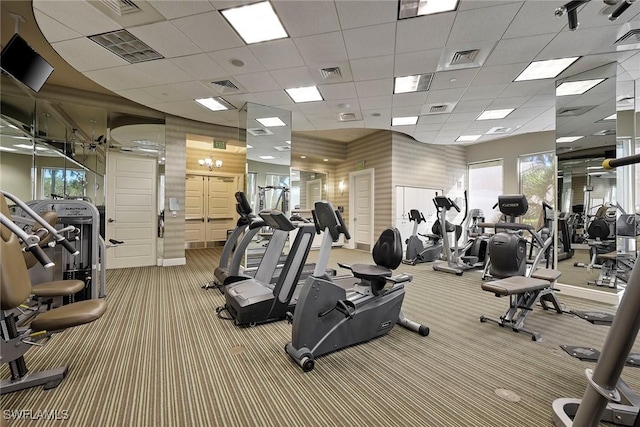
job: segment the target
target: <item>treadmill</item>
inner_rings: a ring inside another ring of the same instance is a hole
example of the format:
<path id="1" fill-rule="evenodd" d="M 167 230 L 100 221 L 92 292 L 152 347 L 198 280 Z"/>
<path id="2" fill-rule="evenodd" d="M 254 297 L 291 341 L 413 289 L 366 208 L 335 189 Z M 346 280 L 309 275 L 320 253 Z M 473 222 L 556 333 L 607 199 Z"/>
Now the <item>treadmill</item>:
<path id="1" fill-rule="evenodd" d="M 299 286 L 301 274 L 305 268 L 305 262 L 312 245 L 316 228 L 315 223 L 300 223 L 295 225 L 281 212 L 277 210 L 266 210 L 259 213 L 265 224 L 274 230 L 263 259 L 254 277 L 234 282 L 226 286 L 225 293 L 226 304 L 216 310 L 221 318 L 221 311 L 227 311 L 237 326 L 249 326 L 284 319 L 288 313 L 294 310 L 301 287 Z M 286 260 L 279 273 L 276 283 L 270 283 L 277 264 L 277 257 L 276 252 L 283 247 L 289 232 L 298 227 L 298 232 L 292 244 Z"/>

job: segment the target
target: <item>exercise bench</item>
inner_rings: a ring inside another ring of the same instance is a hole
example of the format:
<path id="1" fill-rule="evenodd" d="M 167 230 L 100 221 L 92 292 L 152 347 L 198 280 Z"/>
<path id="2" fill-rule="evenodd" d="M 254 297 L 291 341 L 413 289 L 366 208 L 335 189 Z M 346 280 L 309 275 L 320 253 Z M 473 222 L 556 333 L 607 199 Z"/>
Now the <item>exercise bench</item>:
<path id="1" fill-rule="evenodd" d="M 514 276 L 482 284 L 482 290 L 494 293 L 496 297 L 509 296 L 510 302 L 508 310 L 497 320 L 483 316 L 479 317 L 481 322 L 492 321 L 503 327 L 510 327 L 515 332 L 522 332 L 530 334 L 534 342 L 541 338 L 540 334 L 523 329 L 526 318 L 533 309 L 534 305 L 539 301 L 544 311 L 552 308 L 558 313 L 565 313 L 556 297 L 553 284 L 562 273 L 556 270 L 543 268 L 539 268 L 532 273 L 530 277 Z"/>

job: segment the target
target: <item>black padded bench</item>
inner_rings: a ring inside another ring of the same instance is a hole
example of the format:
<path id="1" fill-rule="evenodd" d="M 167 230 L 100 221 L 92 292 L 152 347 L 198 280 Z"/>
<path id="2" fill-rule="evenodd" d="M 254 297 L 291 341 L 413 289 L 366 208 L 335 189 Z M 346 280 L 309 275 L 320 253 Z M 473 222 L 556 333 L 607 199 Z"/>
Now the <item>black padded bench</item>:
<path id="1" fill-rule="evenodd" d="M 541 336 L 537 333 L 528 331 L 523 328 L 526 318 L 538 301 L 544 310 L 552 308 L 558 313 L 564 312 L 554 293 L 553 283 L 560 277 L 561 272 L 551 269 L 539 268 L 528 277 L 520 276 L 514 276 L 482 284 L 482 290 L 494 293 L 496 297 L 509 296 L 510 302 L 509 307 L 499 320 L 492 319 L 485 316 L 480 317 L 480 322 L 492 321 L 503 327 L 509 327 L 516 332 L 524 332 L 532 335 L 532 340 L 537 341 Z"/>

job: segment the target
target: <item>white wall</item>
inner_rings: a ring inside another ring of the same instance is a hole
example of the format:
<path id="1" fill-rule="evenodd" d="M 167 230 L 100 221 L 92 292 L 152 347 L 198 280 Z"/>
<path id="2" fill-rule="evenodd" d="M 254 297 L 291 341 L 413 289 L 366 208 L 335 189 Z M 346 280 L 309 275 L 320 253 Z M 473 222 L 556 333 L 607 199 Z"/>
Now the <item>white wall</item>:
<path id="1" fill-rule="evenodd" d="M 31 178 L 32 156 L 28 155 L 5 152 L 0 152 L 0 189 L 13 194 L 24 201 L 28 201 L 32 200 L 31 187 Z"/>

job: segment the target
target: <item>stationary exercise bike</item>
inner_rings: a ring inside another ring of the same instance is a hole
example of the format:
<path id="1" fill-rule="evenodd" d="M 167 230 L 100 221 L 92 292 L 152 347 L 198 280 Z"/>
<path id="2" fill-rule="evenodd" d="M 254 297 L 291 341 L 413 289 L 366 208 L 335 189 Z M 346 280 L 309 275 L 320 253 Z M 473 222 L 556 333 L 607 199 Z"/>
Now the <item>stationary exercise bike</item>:
<path id="1" fill-rule="evenodd" d="M 406 241 L 407 245 L 405 258 L 402 262 L 405 264 L 414 265 L 418 263 L 428 262 L 432 262 L 439 258 L 443 250 L 442 237 L 440 234 L 422 234 L 417 232 L 419 224 L 426 221 L 422 213 L 415 209 L 411 209 L 409 213 L 409 221 L 414 222 L 412 235 Z M 418 235 L 428 239 L 426 246 Z"/>
<path id="2" fill-rule="evenodd" d="M 401 308 L 405 293 L 403 284 L 412 280 L 412 276 L 404 274 L 392 276 L 392 270 L 400 265 L 402 258 L 402 247 L 400 232 L 396 228 L 385 229 L 374 246 L 372 253 L 376 265 L 355 264 L 350 266 L 338 264 L 342 267 L 350 269 L 359 282 L 351 289 L 347 290 L 333 282 L 323 273 L 327 265 L 332 242 L 337 241 L 341 233 L 349 240 L 349 233 L 339 212 L 334 210 L 329 202 L 316 202 L 313 214 L 317 231 L 325 230 L 314 274 L 307 278 L 299 297 L 295 312 L 292 316 L 292 340 L 285 345 L 285 350 L 294 361 L 306 372 L 313 369 L 317 357 L 352 345 L 365 342 L 388 333 L 396 323 L 424 336 L 428 336 L 429 328 L 407 319 L 402 313 Z"/>

